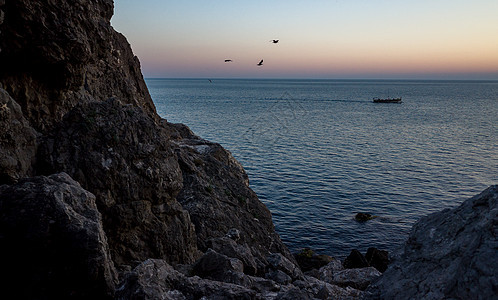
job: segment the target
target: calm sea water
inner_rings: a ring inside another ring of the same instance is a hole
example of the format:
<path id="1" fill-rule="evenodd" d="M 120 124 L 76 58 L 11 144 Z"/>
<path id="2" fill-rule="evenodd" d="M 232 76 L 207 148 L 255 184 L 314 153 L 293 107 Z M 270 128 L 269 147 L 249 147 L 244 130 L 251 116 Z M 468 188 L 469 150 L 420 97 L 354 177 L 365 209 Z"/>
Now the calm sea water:
<path id="1" fill-rule="evenodd" d="M 328 255 L 345 256 L 354 248 L 364 251 L 371 246 L 392 251 L 404 242 L 413 223 L 422 216 L 446 208 L 453 207 L 498 181 L 498 82 L 456 81 L 358 81 L 334 80 L 221 80 L 147 79 L 147 84 L 159 114 L 171 122 L 185 123 L 199 136 L 223 145 L 243 164 L 249 176 L 252 188 L 271 211 L 276 228 L 284 241 L 293 252 L 307 246 Z M 403 104 L 376 104 L 371 102 L 372 97 L 403 96 Z M 358 223 L 353 218 L 357 212 L 367 212 L 380 217 L 365 223 Z"/>

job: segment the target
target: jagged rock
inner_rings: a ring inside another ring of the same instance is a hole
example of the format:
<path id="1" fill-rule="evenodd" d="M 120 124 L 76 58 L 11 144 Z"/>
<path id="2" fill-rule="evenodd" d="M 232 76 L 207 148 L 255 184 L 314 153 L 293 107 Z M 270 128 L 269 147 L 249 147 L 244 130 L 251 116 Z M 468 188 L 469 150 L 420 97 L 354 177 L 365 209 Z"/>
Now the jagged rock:
<path id="1" fill-rule="evenodd" d="M 423 217 L 414 225 L 401 255 L 390 266 L 380 279 L 368 289 L 368 299 L 495 299 L 498 291 L 498 257 L 497 252 L 498 242 L 497 238 L 498 228 L 498 185 L 493 185 L 480 194 L 465 201 L 458 208 L 448 209 Z"/>
<path id="2" fill-rule="evenodd" d="M 273 281 L 279 283 L 277 284 L 286 285 L 292 282 L 292 278 L 281 270 L 270 270 L 266 275 L 265 273 L 265 278 Z"/>
<path id="3" fill-rule="evenodd" d="M 368 267 L 370 266 L 368 262 L 361 252 L 355 249 L 353 249 L 350 253 L 348 257 L 344 260 L 343 264 L 344 268 L 348 269 L 355 268 L 363 268 Z"/>
<path id="4" fill-rule="evenodd" d="M 9 184 L 14 183 L 21 178 L 32 175 L 32 166 L 34 162 L 37 148 L 36 142 L 37 132 L 32 128 L 23 116 L 20 106 L 16 103 L 4 89 L 0 88 L 0 180 L 0 184 Z"/>
<path id="5" fill-rule="evenodd" d="M 110 256 L 106 237 L 101 224 L 101 217 L 95 204 L 95 197 L 64 173 L 47 176 L 43 176 L 20 180 L 16 185 L 0 185 L 0 257 L 2 268 L 2 294 L 15 296 L 17 298 L 39 299 L 96 298 L 110 298 L 114 292 L 117 276 Z"/>
<path id="6" fill-rule="evenodd" d="M 359 299 L 363 295 L 363 291 L 358 290 L 351 287 L 342 287 L 319 280 L 313 277 L 306 277 L 306 281 L 297 281 L 292 284 L 300 288 L 305 290 L 315 298 L 320 299 Z"/>
<path id="7" fill-rule="evenodd" d="M 235 258 L 230 258 L 211 249 L 209 249 L 193 266 L 192 273 L 201 277 L 219 281 L 224 281 L 224 276 L 227 272 L 231 271 L 238 272 L 243 272 L 243 265 L 241 261 Z"/>
<path id="8" fill-rule="evenodd" d="M 5 89 L 21 106 L 25 116 L 33 128 L 43 132 L 55 122 L 60 121 L 65 113 L 80 102 L 102 101 L 115 96 L 126 103 L 141 107 L 150 114 L 155 114 L 155 109 L 142 76 L 138 59 L 134 56 L 126 39 L 112 28 L 110 22 L 113 12 L 113 0 L 83 0 L 46 2 L 42 1 L 16 0 L 6 2 L 2 9 L 6 14 L 1 28 L 0 49 L 0 81 Z"/>
<path id="9" fill-rule="evenodd" d="M 370 266 L 374 267 L 378 270 L 383 273 L 387 269 L 389 262 L 389 260 L 388 251 L 383 250 L 379 250 L 375 248 L 371 247 L 372 248 L 368 248 L 365 258 Z"/>
<path id="10" fill-rule="evenodd" d="M 290 289 L 279 293 L 276 298 L 278 300 L 297 300 L 295 299 L 306 300 L 311 299 L 313 298 L 309 294 L 302 290 L 296 287 L 294 287 Z"/>
<path id="11" fill-rule="evenodd" d="M 179 166 L 170 144 L 171 132 L 139 108 L 123 104 L 113 98 L 105 102 L 81 104 L 72 109 L 46 138 L 40 147 L 39 162 L 37 168 L 38 172 L 67 172 L 85 188 L 95 194 L 111 249 L 114 261 L 119 265 L 133 264 L 133 261 L 143 261 L 150 257 L 162 258 L 171 263 L 189 263 L 194 261 L 197 256 L 197 251 L 194 230 L 188 214 L 175 199 L 182 186 L 182 178 Z"/>
<path id="12" fill-rule="evenodd" d="M 364 290 L 369 286 L 371 282 L 383 274 L 373 267 L 366 267 L 367 268 L 344 269 L 346 270 L 339 271 L 333 274 L 332 278 L 327 279 L 323 281 L 325 281 L 342 287 L 351 287 L 355 289 Z"/>
<path id="13" fill-rule="evenodd" d="M 333 259 L 330 263 L 325 266 L 324 266 L 318 270 L 318 276 L 317 278 L 324 281 L 329 281 L 328 279 L 333 277 L 334 274 L 340 271 L 344 270 L 344 268 L 340 260 L 337 259 Z"/>
<path id="14" fill-rule="evenodd" d="M 244 269 L 244 273 L 250 275 L 262 274 L 265 270 L 265 264 L 254 257 L 251 252 L 250 248 L 246 245 L 242 245 L 238 244 L 233 240 L 226 237 L 216 238 L 208 240 L 208 246 L 217 252 L 225 255 L 232 258 L 236 258 L 243 262 Z"/>
<path id="15" fill-rule="evenodd" d="M 268 252 L 281 253 L 294 263 L 294 259 L 275 231 L 270 212 L 249 187 L 248 177 L 243 168 L 227 150 L 223 149 L 220 145 L 206 141 L 194 136 L 188 131 L 184 129 L 182 139 L 176 141 L 176 151 L 183 176 L 183 187 L 177 199 L 189 213 L 196 230 L 197 239 L 200 250 L 206 251 L 208 247 L 208 239 L 222 237 L 231 229 L 237 229 L 240 233 L 238 243 L 251 245 L 251 252 L 259 259 L 263 261 Z"/>
<path id="16" fill-rule="evenodd" d="M 331 262 L 334 259 L 330 256 L 326 255 L 319 255 L 315 253 L 309 248 L 306 248 L 294 255 L 296 261 L 303 272 L 309 271 L 313 269 L 319 269 L 324 266 Z"/>
<path id="17" fill-rule="evenodd" d="M 192 277 L 187 277 L 175 270 L 163 260 L 149 259 L 135 268 L 131 273 L 127 274 L 125 278 L 116 291 L 116 299 L 199 299 L 204 296 L 207 299 L 256 299 L 256 292 L 238 285 L 203 279 L 196 276 Z"/>
<path id="18" fill-rule="evenodd" d="M 303 278 L 304 275 L 297 265 L 290 261 L 285 256 L 280 253 L 271 253 L 267 258 L 269 265 L 270 270 L 279 270 L 288 275 L 294 280 L 298 279 Z"/>

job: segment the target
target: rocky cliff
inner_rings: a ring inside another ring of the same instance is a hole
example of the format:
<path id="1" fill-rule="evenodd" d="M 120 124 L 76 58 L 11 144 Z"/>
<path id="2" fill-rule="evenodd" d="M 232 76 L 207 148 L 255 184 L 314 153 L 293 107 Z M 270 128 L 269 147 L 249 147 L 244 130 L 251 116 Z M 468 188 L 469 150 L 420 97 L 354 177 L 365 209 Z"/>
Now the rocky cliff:
<path id="1" fill-rule="evenodd" d="M 43 1 L 0 1 L 0 186 L 1 229 L 0 242 L 3 246 L 2 262 L 26 259 L 27 253 L 35 252 L 29 261 L 40 260 L 39 264 L 23 263 L 23 273 L 31 273 L 33 289 L 22 291 L 43 297 L 71 295 L 81 297 L 93 293 L 84 286 L 94 282 L 100 293 L 112 294 L 121 274 L 150 258 L 161 259 L 170 264 L 191 264 L 213 244 L 212 239 L 223 238 L 230 232 L 238 237 L 234 247 L 247 250 L 246 271 L 252 274 L 263 273 L 270 253 L 280 253 L 292 261 L 292 257 L 274 230 L 270 213 L 249 187 L 247 174 L 231 154 L 220 146 L 197 137 L 184 125 L 169 123 L 158 116 L 141 74 L 139 62 L 124 37 L 111 27 L 110 20 L 113 13 L 113 0 Z M 84 265 L 89 261 L 100 261 L 103 271 L 82 271 L 76 275 L 77 268 L 66 262 L 72 259 L 77 264 Z M 90 208 L 93 215 L 90 219 L 76 217 L 84 213 L 78 208 L 82 199 L 91 199 Z M 12 275 L 5 286 L 18 286 Z M 19 272 L 15 264 L 7 264 L 11 267 L 6 273 Z M 73 257 L 58 255 L 67 251 L 78 253 Z M 43 278 L 47 272 L 55 276 Z M 66 283 L 67 289 L 58 288 Z"/>
<path id="2" fill-rule="evenodd" d="M 140 71 L 140 66 L 124 37 L 109 26 L 114 4 L 111 0 L 40 1 L 30 0 L 0 1 L 0 254 L 2 293 L 20 298 L 53 299 L 65 298 L 170 299 L 198 299 L 205 296 L 211 299 L 353 299 L 364 295 L 363 290 L 385 270 L 385 264 L 374 264 L 372 258 L 376 252 L 382 262 L 387 261 L 387 253 L 372 250 L 368 261 L 361 265 L 315 256 L 299 258 L 308 271 L 304 274 L 274 230 L 270 213 L 250 188 L 247 175 L 241 165 L 221 146 L 198 137 L 183 124 L 171 124 L 157 115 Z M 496 260 L 488 259 L 489 249 L 496 249 L 496 187 L 486 194 L 455 212 L 443 212 L 434 219 L 425 219 L 431 225 L 418 225 L 407 245 L 406 261 L 387 270 L 386 275 L 367 296 L 390 295 L 456 295 L 447 291 L 453 289 L 472 298 L 475 292 L 496 292 L 496 272 L 484 265 L 485 260 L 496 268 Z M 434 285 L 412 274 L 421 269 L 433 270 L 439 281 Z M 403 275 L 399 280 L 410 288 L 387 291 L 397 271 Z M 462 280 L 441 276 L 440 270 L 468 272 Z M 460 243 L 469 246 L 452 248 L 447 239 L 466 237 Z M 433 264 L 415 265 L 430 260 L 432 253 L 439 253 Z M 423 234 L 436 241 L 425 245 Z M 467 264 L 459 263 L 459 258 L 473 259 Z"/>
<path id="3" fill-rule="evenodd" d="M 478 195 L 467 200 L 457 208 L 444 210 L 424 217 L 414 225 L 402 253 L 388 269 L 379 280 L 370 287 L 366 299 L 496 299 L 498 294 L 498 185 L 490 187 Z"/>

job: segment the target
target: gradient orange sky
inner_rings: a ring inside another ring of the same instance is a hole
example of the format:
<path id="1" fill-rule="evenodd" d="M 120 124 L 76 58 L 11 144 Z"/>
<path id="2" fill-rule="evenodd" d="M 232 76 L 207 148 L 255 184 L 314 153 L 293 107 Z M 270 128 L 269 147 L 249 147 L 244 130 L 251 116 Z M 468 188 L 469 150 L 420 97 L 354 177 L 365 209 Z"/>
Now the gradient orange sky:
<path id="1" fill-rule="evenodd" d="M 115 0 L 115 14 L 112 20 L 113 27 L 127 37 L 135 53 L 140 59 L 145 77 L 190 78 L 376 78 L 409 79 L 498 79 L 498 0 L 452 1 L 441 0 L 397 1 L 388 0 L 284 1 L 279 0 L 251 1 L 207 1 Z M 280 39 L 279 44 L 271 44 L 270 39 Z M 264 65 L 260 67 L 255 65 L 264 58 Z M 232 59 L 233 63 L 225 63 L 223 59 Z"/>

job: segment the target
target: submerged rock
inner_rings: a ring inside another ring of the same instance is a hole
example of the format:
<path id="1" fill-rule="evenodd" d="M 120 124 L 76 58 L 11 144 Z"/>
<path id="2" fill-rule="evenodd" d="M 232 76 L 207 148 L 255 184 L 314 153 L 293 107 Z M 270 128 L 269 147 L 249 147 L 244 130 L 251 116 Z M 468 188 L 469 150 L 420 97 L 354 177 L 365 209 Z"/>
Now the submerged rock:
<path id="1" fill-rule="evenodd" d="M 498 229 L 498 185 L 490 187 L 480 194 L 467 200 L 457 208 L 449 209 L 423 217 L 414 225 L 400 257 L 396 259 L 379 280 L 368 289 L 368 298 L 373 299 L 495 299 L 498 289 L 498 257 L 497 253 L 498 241 L 497 237 Z"/>
<path id="2" fill-rule="evenodd" d="M 362 212 L 355 214 L 355 220 L 361 222 L 366 222 L 366 221 L 374 219 L 378 217 L 379 216 L 372 215 L 368 213 L 360 213 Z"/>

